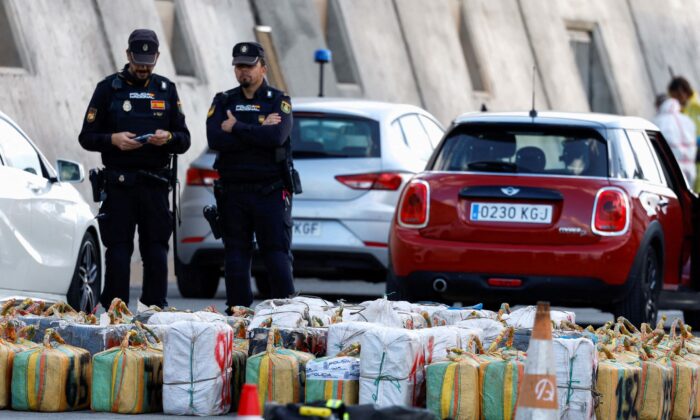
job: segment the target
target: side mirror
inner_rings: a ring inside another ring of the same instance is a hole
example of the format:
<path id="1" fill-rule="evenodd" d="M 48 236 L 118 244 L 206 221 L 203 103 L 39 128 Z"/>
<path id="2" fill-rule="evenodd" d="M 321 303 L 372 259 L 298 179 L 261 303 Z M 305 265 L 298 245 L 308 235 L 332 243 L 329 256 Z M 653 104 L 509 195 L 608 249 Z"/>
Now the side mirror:
<path id="1" fill-rule="evenodd" d="M 76 162 L 60 159 L 59 159 L 56 166 L 58 174 L 58 180 L 61 182 L 77 183 L 81 183 L 85 179 L 85 175 L 83 166 Z"/>

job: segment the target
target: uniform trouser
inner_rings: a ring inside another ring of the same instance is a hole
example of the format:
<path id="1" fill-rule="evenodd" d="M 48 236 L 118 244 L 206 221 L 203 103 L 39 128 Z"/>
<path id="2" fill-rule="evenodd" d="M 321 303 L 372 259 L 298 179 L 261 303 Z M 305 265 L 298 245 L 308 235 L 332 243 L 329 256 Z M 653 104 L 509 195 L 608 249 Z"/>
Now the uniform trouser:
<path id="1" fill-rule="evenodd" d="M 154 305 L 161 307 L 167 306 L 167 269 L 168 243 L 172 228 L 172 215 L 169 209 L 168 185 L 139 182 L 132 186 L 107 185 L 107 198 L 100 208 L 99 222 L 102 240 L 106 248 L 105 284 L 100 300 L 103 307 L 108 308 L 113 298 L 118 297 L 128 304 L 129 294 L 130 267 L 136 226 L 139 234 L 139 248 L 143 263 L 143 283 L 140 301 L 147 306 Z"/>
<path id="2" fill-rule="evenodd" d="M 230 191 L 224 188 L 223 203 L 219 203 L 220 213 L 222 220 L 225 251 L 225 277 L 227 300 L 227 307 L 239 305 L 250 306 L 253 300 L 251 288 L 251 268 L 254 234 L 268 274 L 272 298 L 286 298 L 294 293 L 292 269 L 292 259 L 290 251 L 292 228 L 291 210 L 293 198 L 282 189 L 276 189 L 266 194 L 259 192 Z"/>

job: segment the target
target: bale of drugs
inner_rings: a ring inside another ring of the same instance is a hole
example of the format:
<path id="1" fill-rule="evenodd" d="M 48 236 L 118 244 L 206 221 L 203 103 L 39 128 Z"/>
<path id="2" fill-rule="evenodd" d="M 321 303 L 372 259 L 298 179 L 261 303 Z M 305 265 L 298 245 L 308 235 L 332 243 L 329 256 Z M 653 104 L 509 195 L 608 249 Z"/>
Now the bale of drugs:
<path id="1" fill-rule="evenodd" d="M 305 402 L 310 402 L 329 399 L 340 400 L 349 405 L 357 405 L 359 400 L 360 352 L 360 347 L 358 343 L 335 356 L 326 357 L 309 361 L 306 366 Z"/>
<path id="2" fill-rule="evenodd" d="M 33 335 L 34 326 L 24 327 L 18 332 L 17 327 L 23 323 L 15 320 L 11 320 L 3 323 L 0 327 L 2 330 L 2 338 L 0 338 L 0 409 L 10 408 L 11 400 L 11 387 L 13 364 L 15 354 L 38 346 L 38 345 L 24 337 Z"/>
<path id="3" fill-rule="evenodd" d="M 272 327 L 278 332 L 276 346 L 284 348 L 313 354 L 319 357 L 325 356 L 327 349 L 327 342 L 328 328 L 311 328 L 313 327 L 299 328 Z M 248 333 L 249 339 L 249 355 L 254 355 L 266 351 L 270 328 L 259 327 L 250 329 Z"/>
<path id="4" fill-rule="evenodd" d="M 12 377 L 12 406 L 13 410 L 52 412 L 80 410 L 88 408 L 90 403 L 91 381 L 91 375 L 92 367 L 90 354 L 85 350 L 65 344 L 62 338 L 53 330 L 49 328 L 45 332 L 43 345 L 28 349 L 16 354 L 14 358 Z"/>

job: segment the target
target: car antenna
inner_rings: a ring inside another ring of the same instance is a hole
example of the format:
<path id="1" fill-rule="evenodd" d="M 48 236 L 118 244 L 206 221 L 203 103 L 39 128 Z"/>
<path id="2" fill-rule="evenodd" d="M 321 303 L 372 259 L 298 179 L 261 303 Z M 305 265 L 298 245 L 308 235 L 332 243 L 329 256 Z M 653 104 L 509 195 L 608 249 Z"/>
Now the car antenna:
<path id="1" fill-rule="evenodd" d="M 537 65 L 533 64 L 532 83 L 532 107 L 529 113 L 529 116 L 534 119 L 538 114 L 537 115 L 537 110 L 535 108 L 535 85 L 536 81 L 535 77 L 536 71 L 536 66 Z"/>

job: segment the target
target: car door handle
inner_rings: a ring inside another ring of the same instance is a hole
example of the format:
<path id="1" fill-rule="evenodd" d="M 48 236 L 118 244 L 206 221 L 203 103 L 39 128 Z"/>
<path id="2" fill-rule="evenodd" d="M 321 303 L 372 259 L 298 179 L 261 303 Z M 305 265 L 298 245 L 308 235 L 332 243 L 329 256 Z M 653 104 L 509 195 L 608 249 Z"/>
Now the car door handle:
<path id="1" fill-rule="evenodd" d="M 669 201 L 667 198 L 663 197 L 661 197 L 658 203 L 659 206 L 661 207 L 665 207 L 669 205 Z"/>

